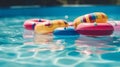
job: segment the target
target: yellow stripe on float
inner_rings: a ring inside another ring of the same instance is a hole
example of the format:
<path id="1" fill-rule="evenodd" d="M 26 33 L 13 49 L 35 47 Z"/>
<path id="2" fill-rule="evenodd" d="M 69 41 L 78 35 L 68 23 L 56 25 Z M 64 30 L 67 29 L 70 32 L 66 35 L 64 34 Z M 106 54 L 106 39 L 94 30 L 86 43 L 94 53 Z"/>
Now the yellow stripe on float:
<path id="1" fill-rule="evenodd" d="M 102 17 L 101 13 L 95 13 L 95 14 L 97 18 L 95 19 L 101 19 Z"/>
<path id="2" fill-rule="evenodd" d="M 104 15 L 104 19 L 108 19 L 107 15 L 103 13 L 101 14 Z"/>

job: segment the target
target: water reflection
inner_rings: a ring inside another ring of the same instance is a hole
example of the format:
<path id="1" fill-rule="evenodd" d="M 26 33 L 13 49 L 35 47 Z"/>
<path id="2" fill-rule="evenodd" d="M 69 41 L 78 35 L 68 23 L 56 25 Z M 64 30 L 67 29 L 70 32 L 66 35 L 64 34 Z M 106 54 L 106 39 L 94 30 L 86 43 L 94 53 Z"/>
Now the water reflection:
<path id="1" fill-rule="evenodd" d="M 34 49 L 33 51 L 43 51 L 47 50 L 54 51 L 63 50 L 64 48 L 64 44 L 63 46 L 64 42 L 63 44 L 61 40 L 57 40 L 55 41 L 54 42 L 52 33 L 48 34 L 35 34 L 34 31 L 26 31 L 25 29 L 24 38 L 29 40 L 31 41 L 26 41 L 24 44 L 24 45 L 28 45 L 33 44 L 31 45 L 35 44 L 33 45 L 39 45 L 39 48 Z M 30 33 L 31 33 L 31 34 L 30 35 Z"/>
<path id="2" fill-rule="evenodd" d="M 53 58 L 56 59 L 57 59 L 61 57 L 65 58 L 66 56 L 71 57 L 78 58 L 76 57 L 83 58 L 81 57 L 92 56 L 89 58 L 85 60 L 90 60 L 92 61 L 98 59 L 96 60 L 101 60 L 102 57 L 102 61 L 107 55 L 107 53 L 112 53 L 119 52 L 119 48 L 118 45 L 120 44 L 120 40 L 119 37 L 110 36 L 98 37 L 89 37 L 81 35 L 75 36 L 55 36 L 51 34 L 47 34 L 46 36 L 46 34 L 42 35 L 40 34 L 36 34 L 32 31 L 26 31 L 23 36 L 25 41 L 24 44 L 25 45 L 31 46 L 36 45 L 37 47 L 30 49 L 29 48 L 29 52 L 34 52 L 34 57 L 36 52 L 38 54 L 42 52 L 43 54 L 41 56 L 47 54 L 44 54 L 44 52 L 49 52 L 53 54 L 52 52 L 61 51 L 57 53 L 60 53 L 60 55 L 61 56 L 57 57 L 59 55 L 55 55 L 57 56 Z M 91 60 L 90 58 L 94 58 L 93 57 L 95 58 Z M 40 58 L 42 57 L 38 57 Z"/>
<path id="3" fill-rule="evenodd" d="M 118 48 L 114 43 L 114 41 L 116 41 L 115 37 L 108 36 L 100 37 L 91 37 L 81 36 L 81 38 L 77 38 L 79 39 L 75 41 L 75 43 L 77 51 L 80 51 L 78 52 L 88 55 L 90 55 L 95 54 L 93 55 L 98 54 L 100 55 L 106 53 L 119 51 L 118 50 L 117 48 Z"/>
<path id="4" fill-rule="evenodd" d="M 24 40 L 26 40 L 24 44 L 26 45 L 35 44 L 33 45 L 38 45 L 40 46 L 38 50 L 52 50 L 50 51 L 62 50 L 72 48 L 74 49 L 75 47 L 75 50 L 80 52 L 81 53 L 89 55 L 94 54 L 101 54 L 111 52 L 117 51 L 119 49 L 117 49 L 120 43 L 119 38 L 111 36 L 97 37 L 89 37 L 81 35 L 82 36 L 55 36 L 51 34 L 53 33 L 49 34 L 35 34 L 34 31 L 26 31 L 26 29 L 23 36 L 24 38 Z"/>

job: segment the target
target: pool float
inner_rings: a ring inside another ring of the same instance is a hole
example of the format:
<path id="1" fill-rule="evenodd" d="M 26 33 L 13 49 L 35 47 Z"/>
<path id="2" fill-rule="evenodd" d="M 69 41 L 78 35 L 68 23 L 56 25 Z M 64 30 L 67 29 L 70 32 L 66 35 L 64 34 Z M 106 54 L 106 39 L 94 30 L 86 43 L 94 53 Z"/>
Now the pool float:
<path id="1" fill-rule="evenodd" d="M 76 29 L 77 32 L 84 35 L 91 36 L 102 36 L 111 35 L 112 34 L 114 29 L 112 25 L 108 23 L 97 23 L 97 25 L 94 25 L 94 23 L 81 23 L 81 25 L 80 23 Z"/>
<path id="2" fill-rule="evenodd" d="M 35 25 L 38 23 L 49 22 L 49 20 L 45 19 L 28 19 L 30 20 L 26 20 L 23 25 L 25 29 L 30 30 L 34 30 Z"/>
<path id="3" fill-rule="evenodd" d="M 52 33 L 56 28 L 63 27 L 68 27 L 68 23 L 65 22 L 67 21 L 61 20 L 52 20 L 52 21 L 45 23 L 40 23 L 36 24 L 35 29 L 35 31 L 34 29 L 35 33 L 40 34 L 45 34 Z"/>
<path id="4" fill-rule="evenodd" d="M 30 30 L 34 30 L 35 34 L 47 34 L 52 33 L 54 35 L 64 35 L 62 36 L 66 35 L 64 36 L 69 35 L 80 35 L 80 34 L 88 36 L 106 36 L 110 35 L 116 30 L 120 31 L 120 25 L 119 21 L 108 21 L 108 18 L 106 14 L 102 12 L 95 12 L 93 13 L 87 14 L 79 17 L 74 20 L 75 21 L 71 23 L 70 21 L 70 23 L 63 20 L 54 20 L 38 19 L 32 19 L 25 21 L 24 25 L 25 29 Z"/>
<path id="5" fill-rule="evenodd" d="M 75 31 L 74 27 L 67 27 L 65 28 L 58 28 L 53 31 L 53 35 L 58 36 L 60 35 L 65 36 L 69 36 L 72 35 L 70 36 L 76 35 L 80 35 L 80 34 L 76 32 L 78 31 Z"/>
<path id="6" fill-rule="evenodd" d="M 76 31 L 80 34 L 82 34 L 88 36 L 107 36 L 112 34 L 114 30 L 113 24 L 112 26 L 110 23 L 97 23 L 97 25 L 96 25 L 93 23 L 82 23 L 78 25 L 76 29 Z"/>
<path id="7" fill-rule="evenodd" d="M 93 22 L 100 23 L 106 23 L 108 19 L 107 15 L 105 13 L 101 12 L 93 12 L 95 13 L 86 14 L 75 19 L 74 21 L 74 25 L 75 29 L 80 23 L 95 23 Z"/>

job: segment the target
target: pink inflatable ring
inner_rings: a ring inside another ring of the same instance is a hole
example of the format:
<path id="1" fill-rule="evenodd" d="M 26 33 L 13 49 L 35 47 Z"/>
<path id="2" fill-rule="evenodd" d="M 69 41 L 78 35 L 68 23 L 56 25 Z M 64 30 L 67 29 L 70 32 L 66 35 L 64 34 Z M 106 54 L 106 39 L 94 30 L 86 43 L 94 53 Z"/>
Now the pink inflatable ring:
<path id="1" fill-rule="evenodd" d="M 49 20 L 43 19 L 30 19 L 25 21 L 23 26 L 24 26 L 25 29 L 30 30 L 34 30 L 35 25 L 38 23 L 49 22 Z"/>
<path id="2" fill-rule="evenodd" d="M 76 29 L 76 31 L 80 34 L 82 34 L 88 36 L 104 36 L 111 35 L 112 34 L 114 30 L 113 26 L 109 23 L 96 23 L 98 24 L 90 23 L 82 23 L 78 25 Z"/>

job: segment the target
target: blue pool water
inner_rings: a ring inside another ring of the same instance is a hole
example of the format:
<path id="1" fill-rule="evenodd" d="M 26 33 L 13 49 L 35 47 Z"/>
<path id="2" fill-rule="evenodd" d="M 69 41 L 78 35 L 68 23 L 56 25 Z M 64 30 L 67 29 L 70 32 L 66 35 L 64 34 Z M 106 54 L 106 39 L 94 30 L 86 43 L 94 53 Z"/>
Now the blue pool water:
<path id="1" fill-rule="evenodd" d="M 19 67 L 89 67 L 87 66 L 96 67 L 119 67 L 120 61 L 120 35 L 114 35 L 102 37 L 87 37 L 82 35 L 78 36 L 60 36 L 46 35 L 42 35 L 34 34 L 33 31 L 29 31 L 24 29 L 23 26 L 24 21 L 28 19 L 35 18 L 43 18 L 52 20 L 55 19 L 63 19 L 69 21 L 67 22 L 72 21 L 77 17 L 84 14 L 93 12 L 100 11 L 105 12 L 108 16 L 110 21 L 111 20 L 120 20 L 120 16 L 119 11 L 120 13 L 120 7 L 118 6 L 77 6 L 79 7 L 71 6 L 67 6 L 63 7 L 50 7 L 30 8 L 11 8 L 13 9 L 7 8 L 1 8 L 0 11 L 0 67 L 12 67 L 10 66 Z M 64 18 L 67 16 L 69 18 Z M 46 43 L 46 40 L 50 40 L 48 41 Z"/>

